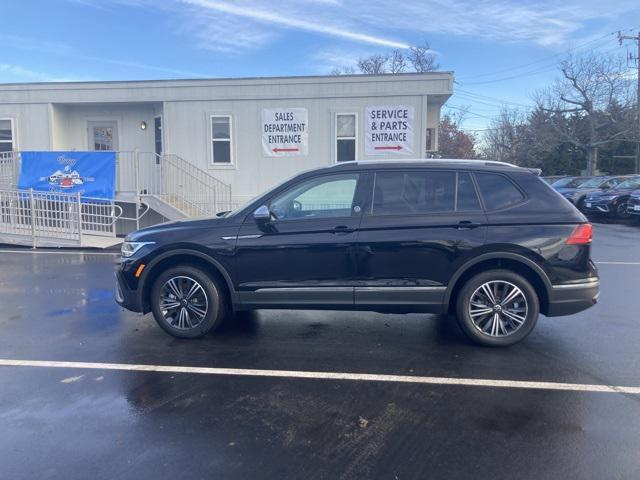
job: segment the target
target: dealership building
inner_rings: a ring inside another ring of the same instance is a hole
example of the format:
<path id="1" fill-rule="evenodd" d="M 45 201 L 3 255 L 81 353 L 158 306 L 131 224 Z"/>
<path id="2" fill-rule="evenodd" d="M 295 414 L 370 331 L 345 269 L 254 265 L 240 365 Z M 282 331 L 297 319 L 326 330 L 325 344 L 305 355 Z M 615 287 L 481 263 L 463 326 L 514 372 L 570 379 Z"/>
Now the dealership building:
<path id="1" fill-rule="evenodd" d="M 20 151 L 115 151 L 117 156 L 115 201 L 149 205 L 155 214 L 168 218 L 193 215 L 238 204 L 302 171 L 343 161 L 394 158 L 423 158 L 438 148 L 438 127 L 441 108 L 453 92 L 453 75 L 450 71 L 411 74 L 137 81 L 0 84 L 0 163 L 4 157 L 0 188 L 12 185 L 10 167 L 17 176 Z M 215 196 L 205 193 L 206 189 L 215 190 Z"/>

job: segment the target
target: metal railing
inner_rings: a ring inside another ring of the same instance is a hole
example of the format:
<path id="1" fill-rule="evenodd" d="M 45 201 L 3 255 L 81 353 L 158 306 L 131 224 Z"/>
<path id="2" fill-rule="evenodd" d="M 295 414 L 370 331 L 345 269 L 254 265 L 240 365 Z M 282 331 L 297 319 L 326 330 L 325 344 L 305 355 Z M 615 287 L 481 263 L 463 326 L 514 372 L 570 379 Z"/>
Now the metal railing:
<path id="1" fill-rule="evenodd" d="M 1 189 L 0 194 L 0 234 L 5 234 L 31 238 L 32 245 L 37 246 L 41 240 L 65 240 L 81 246 L 84 235 L 94 235 L 106 237 L 116 237 L 115 223 L 122 214 L 122 209 L 111 200 L 83 197 L 71 194 L 40 192 L 32 190 Z"/>
<path id="2" fill-rule="evenodd" d="M 153 195 L 172 205 L 188 216 L 211 215 L 220 211 L 232 209 L 232 195 L 231 186 L 223 182 L 177 155 L 167 154 L 160 156 L 153 152 L 125 151 L 116 151 L 116 195 L 119 200 L 126 201 L 139 202 L 141 195 Z M 17 184 L 20 165 L 20 152 L 1 152 L 0 157 L 0 188 L 15 189 Z"/>
<path id="3" fill-rule="evenodd" d="M 221 211 L 230 210 L 232 198 L 231 186 L 223 182 L 176 155 L 163 155 L 161 164 L 162 192 L 159 196 L 166 201 L 190 216 L 201 215 L 211 215 Z"/>
<path id="4" fill-rule="evenodd" d="M 11 151 L 9 152 L 0 152 L 0 188 L 14 188 L 17 182 L 19 167 L 19 152 Z"/>

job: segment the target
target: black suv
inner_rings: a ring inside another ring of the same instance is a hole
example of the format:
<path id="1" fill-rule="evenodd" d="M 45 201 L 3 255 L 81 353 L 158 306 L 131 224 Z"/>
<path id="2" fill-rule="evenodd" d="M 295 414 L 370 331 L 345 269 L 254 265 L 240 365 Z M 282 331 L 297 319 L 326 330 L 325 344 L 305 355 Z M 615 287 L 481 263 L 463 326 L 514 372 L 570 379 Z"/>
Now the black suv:
<path id="1" fill-rule="evenodd" d="M 539 315 L 556 316 L 578 312 L 596 303 L 599 290 L 597 270 L 590 258 L 592 227 L 580 212 L 530 170 L 496 162 L 425 160 L 401 161 L 349 162 L 301 174 L 233 211 L 212 218 L 173 222 L 135 232 L 126 237 L 117 271 L 116 299 L 122 306 L 137 312 L 152 312 L 159 325 L 170 334 L 182 338 L 200 337 L 219 326 L 232 312 L 249 309 L 350 309 L 386 312 L 454 313 L 462 329 L 473 340 L 484 345 L 507 346 L 525 338 L 533 330 Z"/>

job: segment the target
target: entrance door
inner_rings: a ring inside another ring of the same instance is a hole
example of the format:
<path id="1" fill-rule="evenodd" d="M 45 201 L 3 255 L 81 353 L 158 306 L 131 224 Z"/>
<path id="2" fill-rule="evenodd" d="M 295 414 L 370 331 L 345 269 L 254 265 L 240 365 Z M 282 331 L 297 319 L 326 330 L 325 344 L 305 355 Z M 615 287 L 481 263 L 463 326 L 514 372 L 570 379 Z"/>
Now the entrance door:
<path id="1" fill-rule="evenodd" d="M 163 151 L 162 127 L 162 117 L 157 115 L 154 119 L 154 140 L 155 152 L 158 156 L 162 155 Z"/>
<path id="2" fill-rule="evenodd" d="M 90 121 L 88 124 L 88 149 L 92 151 L 118 151 L 118 136 L 117 121 Z"/>

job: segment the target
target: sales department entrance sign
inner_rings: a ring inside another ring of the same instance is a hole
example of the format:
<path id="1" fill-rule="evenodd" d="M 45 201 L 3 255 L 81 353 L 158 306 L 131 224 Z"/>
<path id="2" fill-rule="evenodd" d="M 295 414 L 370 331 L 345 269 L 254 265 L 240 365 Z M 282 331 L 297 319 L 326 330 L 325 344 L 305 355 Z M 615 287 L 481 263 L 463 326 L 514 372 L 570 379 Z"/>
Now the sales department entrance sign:
<path id="1" fill-rule="evenodd" d="M 271 157 L 294 156 L 308 155 L 308 112 L 306 108 L 271 108 L 273 109 L 262 109 L 262 137 L 263 155 Z"/>
<path id="2" fill-rule="evenodd" d="M 395 105 L 397 106 L 373 106 L 367 107 L 365 125 L 365 149 L 366 155 L 396 154 L 412 154 L 414 139 L 414 108 L 410 106 Z"/>

